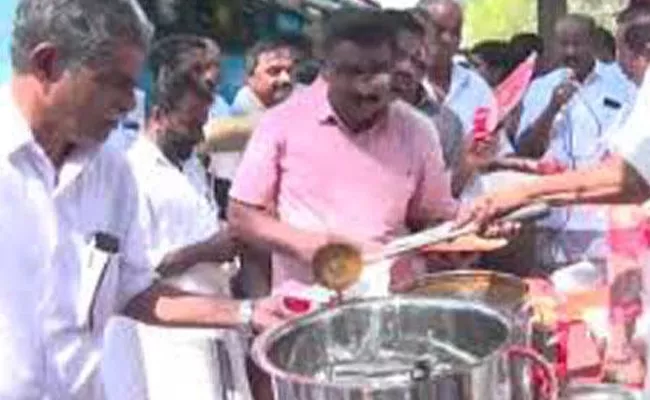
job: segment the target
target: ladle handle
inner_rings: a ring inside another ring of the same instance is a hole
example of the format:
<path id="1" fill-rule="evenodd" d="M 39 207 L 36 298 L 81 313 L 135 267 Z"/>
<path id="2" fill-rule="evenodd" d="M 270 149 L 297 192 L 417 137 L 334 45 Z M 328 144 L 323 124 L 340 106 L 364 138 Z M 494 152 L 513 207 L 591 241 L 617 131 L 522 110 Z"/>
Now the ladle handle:
<path id="1" fill-rule="evenodd" d="M 518 209 L 512 212 L 507 214 L 499 219 L 501 221 L 524 222 L 530 222 L 544 218 L 548 216 L 551 211 L 551 207 L 546 203 L 542 202 L 538 202 Z"/>
<path id="2" fill-rule="evenodd" d="M 364 257 L 364 263 L 374 263 L 416 250 L 427 245 L 431 245 L 455 239 L 459 237 L 475 233 L 479 230 L 478 226 L 471 224 L 459 229 L 455 229 L 448 231 L 437 232 L 437 228 L 433 228 L 427 231 L 417 233 L 400 239 L 396 242 L 388 245 L 379 253 Z M 549 215 L 551 209 L 549 205 L 543 202 L 539 202 L 518 209 L 500 218 L 499 221 L 528 222 L 543 218 Z"/>
<path id="3" fill-rule="evenodd" d="M 543 371 L 547 381 L 549 393 L 544 393 L 548 400 L 558 400 L 559 392 L 559 383 L 552 366 L 545 358 L 534 350 L 523 346 L 511 346 L 508 350 L 508 356 L 510 359 L 517 358 L 521 358 L 529 360 Z"/>

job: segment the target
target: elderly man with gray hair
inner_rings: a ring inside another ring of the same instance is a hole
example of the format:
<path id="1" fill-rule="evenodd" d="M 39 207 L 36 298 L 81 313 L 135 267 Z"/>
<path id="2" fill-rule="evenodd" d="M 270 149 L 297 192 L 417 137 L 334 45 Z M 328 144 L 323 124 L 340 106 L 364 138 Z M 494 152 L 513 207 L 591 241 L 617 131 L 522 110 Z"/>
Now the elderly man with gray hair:
<path id="1" fill-rule="evenodd" d="M 0 249 L 3 255 L 0 305 L 0 399 L 102 399 L 102 383 L 97 372 L 101 360 L 105 326 L 111 316 L 121 313 L 148 323 L 227 327 L 250 324 L 254 329 L 262 329 L 280 321 L 284 315 L 275 299 L 263 299 L 253 303 L 191 295 L 158 283 L 148 260 L 142 226 L 141 195 L 124 156 L 102 145 L 109 133 L 123 115 L 134 106 L 133 89 L 152 36 L 152 28 L 135 0 L 21 0 L 17 9 L 12 40 L 12 60 L 14 72 L 9 85 L 0 89 L 0 117 L 5 126 L 0 139 Z"/>

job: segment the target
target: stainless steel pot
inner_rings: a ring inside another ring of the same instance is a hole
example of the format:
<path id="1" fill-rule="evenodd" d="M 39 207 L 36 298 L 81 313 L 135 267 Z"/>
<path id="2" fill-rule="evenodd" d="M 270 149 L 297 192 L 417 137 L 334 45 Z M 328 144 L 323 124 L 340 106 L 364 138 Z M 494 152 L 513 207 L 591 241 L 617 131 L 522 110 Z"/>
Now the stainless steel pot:
<path id="1" fill-rule="evenodd" d="M 510 319 L 512 330 L 509 343 L 527 348 L 531 346 L 533 331 L 532 323 L 533 311 L 528 300 L 528 285 L 521 279 L 513 275 L 485 270 L 457 270 L 425 275 L 420 277 L 397 288 L 396 292 L 408 294 L 433 296 L 476 301 L 484 304 L 501 312 Z M 525 400 L 532 399 L 534 395 L 531 385 L 530 373 L 527 363 L 520 359 L 513 359 L 510 371 L 512 383 L 512 398 L 518 400 Z"/>
<path id="2" fill-rule="evenodd" d="M 528 286 L 523 280 L 513 275 L 486 270 L 457 270 L 425 275 L 420 277 L 397 288 L 396 293 L 442 297 L 476 301 L 482 303 L 503 313 L 506 317 L 510 318 L 513 325 L 522 331 L 514 332 L 512 337 L 514 344 L 529 345 L 531 334 L 532 309 L 528 302 Z"/>
<path id="3" fill-rule="evenodd" d="M 641 400 L 642 396 L 641 391 L 629 389 L 619 385 L 605 384 L 595 384 L 587 385 L 584 384 L 580 385 L 572 385 L 567 388 L 562 395 L 561 399 L 564 400 Z"/>
<path id="4" fill-rule="evenodd" d="M 499 312 L 484 305 L 469 301 L 418 296 L 395 296 L 388 298 L 354 301 L 302 317 L 262 334 L 253 345 L 253 357 L 260 367 L 272 377 L 275 399 L 280 400 L 500 400 L 510 397 L 510 381 L 506 371 L 511 357 L 532 357 L 546 368 L 553 387 L 557 387 L 549 366 L 542 360 L 526 351 L 510 351 L 509 338 L 512 331 L 511 322 Z"/>

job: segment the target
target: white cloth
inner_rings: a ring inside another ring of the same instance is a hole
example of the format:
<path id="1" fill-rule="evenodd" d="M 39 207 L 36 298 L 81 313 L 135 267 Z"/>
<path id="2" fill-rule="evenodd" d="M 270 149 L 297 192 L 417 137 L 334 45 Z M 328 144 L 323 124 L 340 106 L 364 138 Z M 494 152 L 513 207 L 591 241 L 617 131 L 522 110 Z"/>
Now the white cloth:
<path id="1" fill-rule="evenodd" d="M 650 184 L 650 129 L 648 129 L 648 115 L 650 115 L 650 69 L 648 69 L 638 93 L 635 105 L 632 110 L 628 119 L 617 135 L 609 138 L 610 145 L 615 152 L 625 159 L 648 184 Z M 644 315 L 637 321 L 636 336 L 643 334 L 648 351 L 645 358 L 650 360 L 650 346 L 647 346 L 650 341 L 650 318 L 647 311 L 650 306 L 650 264 L 645 264 L 643 271 L 643 299 Z M 650 399 L 650 371 L 646 376 L 644 399 Z M 650 257 L 645 257 L 646 262 L 650 262 Z M 650 208 L 647 202 L 643 207 Z"/>
<path id="2" fill-rule="evenodd" d="M 650 129 L 648 129 L 648 117 L 650 114 L 650 68 L 646 73 L 643 83 L 638 92 L 634 106 L 622 128 L 616 135 L 612 135 L 608 137 L 609 144 L 613 151 L 620 155 L 650 184 Z"/>
<path id="3" fill-rule="evenodd" d="M 44 152 L 35 144 L 29 127 L 11 98 L 9 87 L 0 88 L 0 117 L 5 127 L 0 139 L 0 252 L 2 256 L 2 278 L 0 282 L 0 361 L 0 398 L 10 400 L 34 400 L 43 398 L 46 378 L 46 357 L 40 311 L 45 288 L 45 275 L 51 267 L 51 260 L 54 250 L 56 234 L 56 221 L 50 195 L 50 189 L 42 179 L 42 170 L 45 159 Z"/>
<path id="4" fill-rule="evenodd" d="M 202 162 L 196 153 L 194 153 L 182 164 L 182 170 L 183 174 L 191 185 L 211 210 L 209 211 L 216 216 L 219 214 L 219 207 L 216 200 L 214 180 L 209 176 L 207 171 Z"/>
<path id="5" fill-rule="evenodd" d="M 221 357 L 224 344 L 221 330 L 214 329 L 167 328 L 147 325 L 124 317 L 118 317 L 112 319 L 107 329 L 105 346 L 106 354 L 102 363 L 103 374 L 106 384 L 106 400 L 175 400 L 179 399 L 208 400 L 220 399 L 227 400 L 252 400 L 249 390 L 230 391 L 222 384 L 227 378 L 226 368 L 217 368 L 229 362 L 228 368 L 237 371 L 245 371 L 244 357 L 226 360 Z M 239 376 L 238 386 L 247 385 L 246 377 Z"/>
<path id="6" fill-rule="evenodd" d="M 147 237 L 147 247 L 148 255 L 154 266 L 159 264 L 165 255 L 170 252 L 192 244 L 206 240 L 218 232 L 219 228 L 217 213 L 214 203 L 203 193 L 206 183 L 201 185 L 196 182 L 202 170 L 203 181 L 207 178 L 205 171 L 199 163 L 199 172 L 194 171 L 188 176 L 171 163 L 148 137 L 141 135 L 130 148 L 127 154 L 136 180 L 145 200 L 144 224 Z M 219 270 L 218 266 L 209 264 L 196 266 L 182 276 L 169 280 L 181 289 L 208 294 L 228 294 L 226 289 L 231 272 L 227 270 Z M 218 287 L 209 288 L 209 283 L 222 281 Z M 196 169 L 195 164 L 189 163 Z"/>
<path id="7" fill-rule="evenodd" d="M 131 387 L 122 389 L 118 392 L 107 387 L 108 400 L 120 400 L 119 394 L 126 390 L 134 396 L 147 392 L 146 397 L 129 397 L 129 399 L 173 399 L 181 397 L 211 400 L 227 400 L 222 394 L 227 393 L 224 371 L 219 361 L 218 353 L 227 354 L 231 364 L 229 368 L 233 373 L 232 385 L 242 398 L 250 398 L 245 367 L 245 353 L 236 330 L 202 329 L 184 329 L 147 326 L 131 320 L 124 328 L 114 327 L 107 334 L 116 351 L 104 365 L 106 380 L 130 382 Z M 148 137 L 141 135 L 128 150 L 128 158 L 136 180 L 145 200 L 144 223 L 149 257 L 156 266 L 168 252 L 208 239 L 219 231 L 219 225 L 215 207 L 204 194 L 205 184 L 199 185 L 195 180 L 208 178 L 201 165 L 188 176 L 171 163 Z M 167 278 L 164 282 L 184 290 L 209 295 L 230 296 L 229 282 L 234 272 L 227 263 L 222 266 L 209 263 L 195 265 L 183 275 Z M 120 341 L 127 350 L 135 345 L 137 351 L 120 351 Z M 129 336 L 126 332 L 136 329 L 137 337 Z M 122 363 L 130 368 L 116 370 Z M 139 380 L 132 380 L 131 375 L 144 377 Z M 189 163 L 193 168 L 197 168 L 196 164 Z"/>
<path id="8" fill-rule="evenodd" d="M 544 157 L 548 159 L 554 159 L 571 168 L 582 168 L 599 163 L 609 152 L 607 137 L 619 129 L 619 124 L 627 106 L 633 101 L 636 90 L 632 82 L 626 79 L 617 66 L 604 64 L 596 60 L 593 71 L 585 80 L 571 100 L 558 114 L 553 123 L 549 147 Z M 581 205 L 555 209 L 550 217 L 537 224 L 544 229 L 544 233 L 538 236 L 540 263 L 547 266 L 569 265 L 587 261 L 604 260 L 608 252 L 605 233 L 608 228 L 607 206 Z M 568 78 L 570 71 L 566 68 L 559 68 L 533 82 L 524 99 L 523 108 L 517 139 L 518 143 L 544 111 L 550 102 L 555 89 Z"/>
<path id="9" fill-rule="evenodd" d="M 14 375 L 18 386 L 43 373 L 44 367 L 35 363 L 42 359 L 42 355 L 32 356 L 45 344 L 48 363 L 46 377 L 48 395 L 54 399 L 101 399 L 101 385 L 96 374 L 101 351 L 103 329 L 109 317 L 123 308 L 131 298 L 151 285 L 154 278 L 150 271 L 138 225 L 140 199 L 125 159 L 112 152 L 101 150 L 74 151 L 57 172 L 33 137 L 32 132 L 16 107 L 10 94 L 3 92 L 2 101 L 5 123 L 11 123 L 12 129 L 3 148 L 9 150 L 11 164 L 5 173 L 12 177 L 22 201 L 3 208 L 2 218 L 4 233 L 2 244 L 12 246 L 5 251 L 8 261 L 22 259 L 21 271 L 33 282 L 30 294 L 18 295 L 26 289 L 25 282 L 11 272 L 11 264 L 7 263 L 5 274 L 16 292 L 15 309 L 7 311 L 6 318 L 13 318 L 19 309 L 24 321 L 18 320 L 3 345 L 25 334 L 23 339 L 15 342 L 16 350 L 24 353 L 14 365 L 3 359 L 3 365 L 12 366 L 11 374 L 2 376 L 0 382 Z M 108 234 L 118 241 L 119 250 L 113 255 L 103 252 L 93 239 L 97 233 Z M 42 341 L 22 330 L 34 315 L 36 309 L 41 323 Z M 28 339 L 33 341 L 33 349 L 29 352 L 23 347 Z M 26 363 L 34 364 L 34 370 L 28 372 L 23 368 Z M 34 391 L 42 386 L 34 379 Z M 31 233 L 28 239 L 22 231 L 26 229 Z M 45 283 L 41 283 L 41 273 L 45 273 Z M 8 352 L 6 360 L 12 360 L 12 353 Z M 24 213 L 34 206 L 32 214 Z"/>
<path id="10" fill-rule="evenodd" d="M 60 171 L 58 185 L 54 188 L 55 170 L 49 169 L 47 179 L 54 189 L 53 196 L 58 222 L 58 234 L 53 273 L 49 278 L 50 295 L 47 299 L 46 328 L 49 349 L 53 352 L 58 379 L 63 385 L 58 388 L 63 391 L 57 398 L 92 399 L 101 398 L 101 387 L 97 374 L 105 325 L 111 315 L 118 313 L 135 296 L 150 286 L 154 279 L 145 250 L 144 235 L 140 225 L 140 200 L 138 191 L 126 161 L 105 147 L 101 152 L 81 152 L 70 156 Z M 119 252 L 102 260 L 102 255 L 91 239 L 98 232 L 110 234 L 119 241 Z"/>

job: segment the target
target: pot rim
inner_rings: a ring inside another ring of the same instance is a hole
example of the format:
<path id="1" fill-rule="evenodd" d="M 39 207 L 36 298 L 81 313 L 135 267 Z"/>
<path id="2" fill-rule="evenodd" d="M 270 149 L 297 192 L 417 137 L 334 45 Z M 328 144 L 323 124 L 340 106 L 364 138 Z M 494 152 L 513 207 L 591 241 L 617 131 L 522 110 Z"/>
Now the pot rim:
<path id="1" fill-rule="evenodd" d="M 613 394 L 620 395 L 628 395 L 633 396 L 642 393 L 640 390 L 637 390 L 620 385 L 608 383 L 573 383 L 566 388 L 561 398 L 563 399 L 568 396 L 591 393 Z"/>
<path id="2" fill-rule="evenodd" d="M 459 277 L 459 278 L 474 277 L 492 277 L 511 284 L 521 289 L 522 295 L 516 307 L 521 308 L 527 303 L 530 290 L 529 284 L 523 279 L 513 274 L 485 269 L 462 269 L 460 270 L 451 270 L 424 274 L 411 280 L 399 284 L 393 292 L 397 294 L 410 294 L 410 292 L 430 282 L 435 279 L 445 279 Z"/>
<path id="3" fill-rule="evenodd" d="M 294 328 L 307 325 L 315 319 L 324 314 L 330 313 L 334 310 L 347 307 L 351 307 L 358 304 L 389 302 L 399 304 L 403 301 L 410 300 L 434 302 L 444 305 L 449 306 L 462 304 L 498 320 L 506 328 L 506 334 L 501 344 L 484 357 L 474 364 L 437 374 L 436 377 L 452 376 L 461 373 L 467 373 L 476 368 L 491 363 L 507 350 L 510 346 L 511 337 L 513 333 L 513 326 L 509 319 L 500 311 L 476 301 L 453 299 L 443 297 L 401 294 L 388 297 L 374 297 L 362 299 L 355 299 L 347 301 L 333 309 L 327 308 L 315 311 L 292 320 L 286 321 L 280 325 L 264 332 L 254 340 L 251 350 L 251 355 L 254 362 L 274 380 L 278 379 L 294 384 L 316 386 L 325 389 L 335 389 L 358 390 L 366 392 L 371 392 L 377 390 L 401 388 L 408 388 L 412 386 L 412 382 L 406 383 L 382 383 L 373 385 L 349 383 L 335 383 L 323 381 L 307 376 L 285 371 L 270 360 L 267 350 L 280 338 Z"/>

